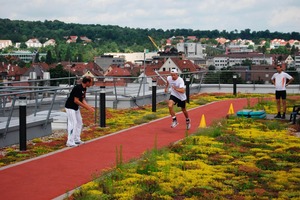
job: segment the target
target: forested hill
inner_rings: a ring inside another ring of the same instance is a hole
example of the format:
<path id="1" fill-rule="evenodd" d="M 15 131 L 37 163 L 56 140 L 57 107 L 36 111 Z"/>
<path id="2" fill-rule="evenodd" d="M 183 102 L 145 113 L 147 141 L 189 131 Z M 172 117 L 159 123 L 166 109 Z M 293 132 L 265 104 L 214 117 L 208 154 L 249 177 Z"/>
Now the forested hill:
<path id="1" fill-rule="evenodd" d="M 4 19 L 0 19 L 0 40 L 9 39 L 14 43 L 17 42 L 24 42 L 33 37 L 38 38 L 40 42 L 44 42 L 48 39 L 54 39 L 58 41 L 63 41 L 65 36 L 75 35 L 78 36 L 86 36 L 93 41 L 113 41 L 120 45 L 125 46 L 140 45 L 145 46 L 149 45 L 149 41 L 147 37 L 149 35 L 154 38 L 157 42 L 175 36 L 195 36 L 198 38 L 214 38 L 223 37 L 231 40 L 239 38 L 246 39 L 250 39 L 257 43 L 261 39 L 273 39 L 278 38 L 286 40 L 294 39 L 296 40 L 300 40 L 300 36 L 299 32 L 284 33 L 280 32 L 270 32 L 269 30 L 259 31 L 251 31 L 250 29 L 240 30 L 203 30 L 181 29 L 171 29 L 165 30 L 152 28 L 150 29 L 145 29 L 124 27 L 109 25 L 65 23 L 57 20 L 51 21 L 45 20 L 44 22 L 40 21 L 28 21 Z M 202 27 L 200 23 L 198 27 Z"/>

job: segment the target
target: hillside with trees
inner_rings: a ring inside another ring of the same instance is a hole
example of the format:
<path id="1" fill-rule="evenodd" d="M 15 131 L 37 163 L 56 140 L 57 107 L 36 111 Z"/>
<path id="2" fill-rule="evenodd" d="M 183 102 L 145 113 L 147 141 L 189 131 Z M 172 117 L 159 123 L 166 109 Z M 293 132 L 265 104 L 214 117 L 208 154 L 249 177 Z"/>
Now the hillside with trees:
<path id="1" fill-rule="evenodd" d="M 149 34 L 153 38 L 159 46 L 165 43 L 166 39 L 175 36 L 182 36 L 186 38 L 188 36 L 195 36 L 198 38 L 208 38 L 208 40 L 201 40 L 201 43 L 214 43 L 214 38 L 223 37 L 231 40 L 239 38 L 251 40 L 257 44 L 262 40 L 266 39 L 271 40 L 277 38 L 288 40 L 293 39 L 300 40 L 300 34 L 297 32 L 286 33 L 265 31 L 252 31 L 249 29 L 239 31 L 235 30 L 229 32 L 225 30 L 203 30 L 181 29 L 171 29 L 165 30 L 152 28 L 148 29 L 133 28 L 108 25 L 90 24 L 85 24 L 65 23 L 57 20 L 51 21 L 45 20 L 44 22 L 38 21 L 28 21 L 4 19 L 0 19 L 0 40 L 10 40 L 14 43 L 21 42 L 21 49 L 26 47 L 25 42 L 32 38 L 37 38 L 42 44 L 49 39 L 54 39 L 57 44 L 55 47 L 49 46 L 40 48 L 38 52 L 47 53 L 47 63 L 59 62 L 63 60 L 68 61 L 91 61 L 95 56 L 99 56 L 105 52 L 141 52 L 148 48 L 150 51 L 157 50 L 148 38 Z M 66 37 L 73 36 L 85 36 L 92 40 L 91 44 L 80 41 L 66 45 Z M 5 53 L 15 50 L 12 46 L 1 51 Z"/>

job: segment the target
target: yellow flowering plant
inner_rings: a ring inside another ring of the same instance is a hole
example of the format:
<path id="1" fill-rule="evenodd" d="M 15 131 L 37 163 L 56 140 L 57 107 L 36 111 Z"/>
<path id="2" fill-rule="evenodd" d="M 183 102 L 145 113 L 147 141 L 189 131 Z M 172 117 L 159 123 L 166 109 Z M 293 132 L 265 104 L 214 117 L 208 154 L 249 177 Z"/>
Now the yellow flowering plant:
<path id="1" fill-rule="evenodd" d="M 159 150 L 147 151 L 139 160 L 124 164 L 111 171 L 110 176 L 104 175 L 94 180 L 97 184 L 91 190 L 99 189 L 104 194 L 98 198 L 115 199 L 229 199 L 300 199 L 300 155 L 299 138 L 289 131 L 286 124 L 273 120 L 268 120 L 241 118 L 233 116 L 228 119 L 223 119 L 206 128 L 200 128 L 195 134 L 188 136 L 183 140 Z M 93 197 L 82 186 L 71 198 L 76 199 L 89 199 Z M 111 191 L 102 189 L 107 187 L 115 188 Z M 274 109 L 276 105 L 268 105 L 269 109 Z M 264 102 L 261 106 L 265 106 Z"/>

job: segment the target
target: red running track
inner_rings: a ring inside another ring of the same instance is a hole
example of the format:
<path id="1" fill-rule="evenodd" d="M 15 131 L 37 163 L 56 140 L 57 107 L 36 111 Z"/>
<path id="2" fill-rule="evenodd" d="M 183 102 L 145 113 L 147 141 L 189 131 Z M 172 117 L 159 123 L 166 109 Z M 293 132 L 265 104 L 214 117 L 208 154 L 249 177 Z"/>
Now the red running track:
<path id="1" fill-rule="evenodd" d="M 202 115 L 204 115 L 206 120 L 207 127 L 215 120 L 220 119 L 227 116 L 231 102 L 235 112 L 244 108 L 248 104 L 247 99 L 234 99 L 212 103 L 189 110 L 189 115 L 192 121 L 192 128 L 188 131 L 185 130 L 185 121 L 184 116 L 181 112 L 177 114 L 179 125 L 175 128 L 170 127 L 171 121 L 170 117 L 163 118 L 155 121 L 102 137 L 92 141 L 87 142 L 83 145 L 73 148 L 66 148 L 60 151 L 37 158 L 9 166 L 0 168 L 0 195 L 1 199 L 24 200 L 22 199 L 41 200 L 46 200 L 56 198 L 92 180 L 94 175 L 99 173 L 106 169 L 114 167 L 116 163 L 116 148 L 120 149 L 122 145 L 122 154 L 124 162 L 140 157 L 146 150 L 154 149 L 155 143 L 158 148 L 166 146 L 183 138 L 188 134 L 194 133 L 199 127 Z M 257 99 L 251 99 L 251 105 L 257 102 Z"/>

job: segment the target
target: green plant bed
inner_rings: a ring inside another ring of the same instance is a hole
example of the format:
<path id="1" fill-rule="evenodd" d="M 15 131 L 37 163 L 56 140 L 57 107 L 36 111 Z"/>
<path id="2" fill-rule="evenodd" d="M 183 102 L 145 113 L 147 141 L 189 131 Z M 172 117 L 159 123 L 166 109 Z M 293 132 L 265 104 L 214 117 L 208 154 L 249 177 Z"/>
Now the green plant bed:
<path id="1" fill-rule="evenodd" d="M 229 119 L 217 121 L 211 127 L 199 129 L 195 134 L 165 148 L 159 150 L 147 151 L 139 160 L 121 165 L 97 178 L 93 181 L 75 191 L 71 199 L 92 199 L 96 193 L 98 199 L 214 199 L 300 199 L 300 171 L 299 160 L 300 156 L 299 139 L 287 131 L 284 123 L 273 124 L 277 121 L 242 119 L 235 117 Z M 236 128 L 237 124 L 242 128 Z"/>

